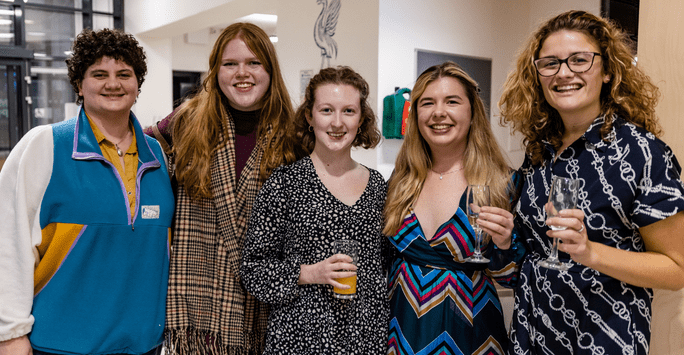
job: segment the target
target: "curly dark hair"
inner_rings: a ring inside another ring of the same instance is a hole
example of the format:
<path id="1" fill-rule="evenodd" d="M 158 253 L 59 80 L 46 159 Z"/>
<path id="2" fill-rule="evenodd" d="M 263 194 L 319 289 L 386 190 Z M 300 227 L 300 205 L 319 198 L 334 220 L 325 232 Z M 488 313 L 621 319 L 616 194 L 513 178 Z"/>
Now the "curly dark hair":
<path id="1" fill-rule="evenodd" d="M 306 117 L 312 117 L 312 111 L 315 100 L 315 90 L 319 87 L 327 84 L 350 85 L 359 91 L 360 96 L 361 124 L 359 128 L 359 132 L 352 143 L 352 147 L 356 147 L 360 146 L 365 149 L 374 148 L 381 141 L 381 134 L 376 124 L 377 118 L 368 102 L 369 90 L 369 86 L 365 79 L 359 74 L 349 67 L 345 66 L 339 66 L 336 68 L 327 68 L 323 69 L 311 79 L 306 89 L 304 102 L 300 105 L 295 114 L 295 138 L 309 154 L 313 151 L 315 144 L 315 138 L 314 133 L 308 130 L 309 124 Z"/>
<path id="2" fill-rule="evenodd" d="M 116 29 L 106 29 L 95 31 L 88 29 L 84 29 L 76 38 L 73 43 L 72 50 L 73 54 L 66 61 L 70 81 L 75 92 L 79 94 L 79 86 L 83 80 L 87 69 L 105 56 L 122 61 L 132 67 L 136 76 L 139 88 L 141 87 L 147 72 L 146 57 L 143 49 L 132 35 Z M 82 104 L 84 98 L 79 95 L 76 104 Z"/>

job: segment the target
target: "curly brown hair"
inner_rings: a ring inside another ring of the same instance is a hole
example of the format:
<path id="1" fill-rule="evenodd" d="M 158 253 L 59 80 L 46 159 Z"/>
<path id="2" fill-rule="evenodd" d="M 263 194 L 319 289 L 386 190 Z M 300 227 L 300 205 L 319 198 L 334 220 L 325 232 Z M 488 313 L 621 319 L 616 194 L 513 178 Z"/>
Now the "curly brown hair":
<path id="1" fill-rule="evenodd" d="M 504 91 L 498 104 L 501 114 L 501 124 L 511 123 L 513 129 L 522 133 L 528 156 L 533 164 L 541 164 L 544 150 L 544 141 L 548 141 L 558 150 L 562 145 L 563 123 L 559 114 L 546 100 L 533 62 L 538 56 L 543 43 L 551 34 L 563 30 L 576 31 L 587 35 L 595 41 L 601 54 L 604 73 L 610 76 L 610 81 L 604 84 L 600 94 L 601 112 L 607 118 L 600 131 L 602 137 L 606 138 L 613 125 L 612 117 L 615 113 L 627 121 L 646 129 L 658 137 L 662 132 L 657 122 L 655 107 L 659 98 L 659 91 L 649 78 L 634 62 L 633 51 L 634 45 L 628 35 L 608 20 L 583 11 L 568 11 L 556 16 L 545 23 L 532 35 L 518 57 L 515 70 L 509 74 L 504 87 Z"/>
<path id="2" fill-rule="evenodd" d="M 95 31 L 88 28 L 82 31 L 75 39 L 72 46 L 72 56 L 66 60 L 69 79 L 77 96 L 79 92 L 79 86 L 83 80 L 86 72 L 88 68 L 106 56 L 123 62 L 132 67 L 137 79 L 139 89 L 141 87 L 147 72 L 146 57 L 143 49 L 132 35 L 116 29 L 106 29 Z M 82 104 L 84 98 L 79 95 L 76 102 L 78 104 Z"/>
<path id="3" fill-rule="evenodd" d="M 309 124 L 307 118 L 312 118 L 312 111 L 315 100 L 315 90 L 321 86 L 327 84 L 348 85 L 354 87 L 360 93 L 361 124 L 359 128 L 359 132 L 352 143 L 352 147 L 356 147 L 360 146 L 365 149 L 374 148 L 381 141 L 381 134 L 376 124 L 377 120 L 376 116 L 368 102 L 369 91 L 369 86 L 365 79 L 359 74 L 349 67 L 345 66 L 339 66 L 336 68 L 327 68 L 323 69 L 311 79 L 306 89 L 304 100 L 295 113 L 295 140 L 301 143 L 307 154 L 313 152 L 315 144 L 315 136 L 313 132 L 309 131 Z"/>

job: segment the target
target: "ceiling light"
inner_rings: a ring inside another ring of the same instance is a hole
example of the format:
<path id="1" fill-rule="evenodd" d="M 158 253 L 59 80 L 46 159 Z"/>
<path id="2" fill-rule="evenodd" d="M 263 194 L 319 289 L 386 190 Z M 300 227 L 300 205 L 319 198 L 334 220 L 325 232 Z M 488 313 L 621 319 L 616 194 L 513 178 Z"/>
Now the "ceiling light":
<path id="1" fill-rule="evenodd" d="M 273 23 L 273 24 L 277 23 L 277 15 L 265 14 L 261 14 L 255 13 L 239 18 L 238 18 L 236 22 L 254 22 L 258 23 L 260 22 Z"/>

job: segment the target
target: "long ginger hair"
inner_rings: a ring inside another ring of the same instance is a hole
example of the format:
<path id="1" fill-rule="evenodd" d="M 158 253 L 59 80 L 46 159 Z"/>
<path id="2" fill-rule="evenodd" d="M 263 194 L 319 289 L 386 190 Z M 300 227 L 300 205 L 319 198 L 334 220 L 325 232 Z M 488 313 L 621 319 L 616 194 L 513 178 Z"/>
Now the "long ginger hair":
<path id="1" fill-rule="evenodd" d="M 610 76 L 610 81 L 604 84 L 600 94 L 601 112 L 606 118 L 600 132 L 605 139 L 612 128 L 612 115 L 617 114 L 623 119 L 647 130 L 658 137 L 662 132 L 657 122 L 655 107 L 659 98 L 659 90 L 645 73 L 634 63 L 633 50 L 634 46 L 628 35 L 607 20 L 583 11 L 568 11 L 548 20 L 532 35 L 518 57 L 515 70 L 508 75 L 502 96 L 498 104 L 501 114 L 501 124 L 511 123 L 513 129 L 522 133 L 527 154 L 533 165 L 540 164 L 543 159 L 544 145 L 543 141 L 547 141 L 558 150 L 562 145 L 563 123 L 558 112 L 546 101 L 534 63 L 544 42 L 551 34 L 563 30 L 576 31 L 586 35 L 595 41 L 601 54 L 604 73 Z"/>
<path id="2" fill-rule="evenodd" d="M 482 101 L 478 94 L 478 84 L 458 65 L 450 61 L 426 69 L 418 78 L 411 93 L 411 108 L 408 119 L 405 137 L 396 160 L 394 172 L 390 179 L 384 213 L 385 225 L 383 233 L 387 235 L 394 235 L 420 194 L 427 175 L 432 166 L 432 151 L 419 131 L 418 122 L 417 104 L 429 84 L 443 77 L 453 77 L 465 88 L 471 107 L 471 125 L 467 137 L 467 143 L 464 154 L 464 173 L 468 184 L 490 185 L 491 205 L 508 210 L 511 210 L 509 182 L 511 172 L 500 150 L 493 133 Z"/>
<path id="3" fill-rule="evenodd" d="M 259 59 L 270 76 L 270 85 L 261 100 L 263 104 L 257 136 L 264 152 L 259 169 L 260 179 L 265 180 L 275 168 L 282 164 L 295 161 L 292 139 L 288 139 L 288 132 L 292 127 L 293 110 L 290 98 L 284 83 L 274 47 L 266 33 L 256 25 L 248 23 L 236 23 L 227 27 L 217 38 L 209 58 L 209 72 L 202 85 L 200 92 L 183 105 L 176 113 L 173 119 L 172 134 L 177 180 L 180 185 L 184 186 L 190 196 L 194 199 L 211 197 L 210 185 L 211 181 L 211 162 L 215 151 L 225 144 L 219 137 L 227 135 L 227 100 L 218 83 L 218 75 L 224 49 L 229 42 L 236 38 L 243 40 L 248 47 Z"/>

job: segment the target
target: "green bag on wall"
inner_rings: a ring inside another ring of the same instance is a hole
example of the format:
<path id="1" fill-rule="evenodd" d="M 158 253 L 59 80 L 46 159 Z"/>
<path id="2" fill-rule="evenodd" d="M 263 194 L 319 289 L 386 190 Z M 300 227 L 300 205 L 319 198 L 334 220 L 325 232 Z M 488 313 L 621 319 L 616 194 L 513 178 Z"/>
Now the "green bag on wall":
<path id="1" fill-rule="evenodd" d="M 386 96 L 383 100 L 383 128 L 382 132 L 385 139 L 402 139 L 405 133 L 406 127 L 406 121 L 408 117 L 408 113 L 410 108 L 410 94 L 411 90 L 407 88 L 398 89 L 394 94 Z"/>

